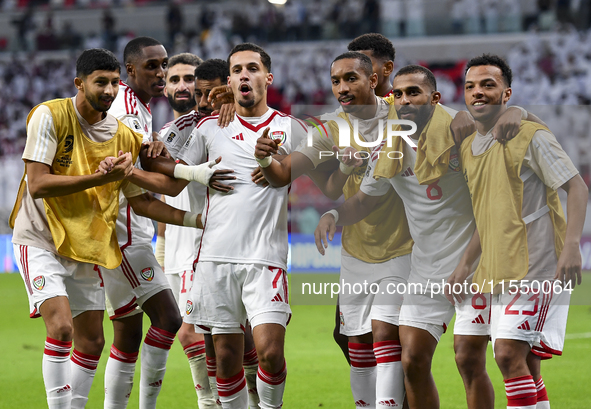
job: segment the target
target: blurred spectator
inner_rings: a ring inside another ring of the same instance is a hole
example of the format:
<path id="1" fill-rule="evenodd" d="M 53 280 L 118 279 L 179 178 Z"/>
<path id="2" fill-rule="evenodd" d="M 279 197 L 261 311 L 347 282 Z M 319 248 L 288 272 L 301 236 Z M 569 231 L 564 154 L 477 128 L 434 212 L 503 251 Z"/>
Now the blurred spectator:
<path id="1" fill-rule="evenodd" d="M 33 8 L 31 7 L 26 10 L 22 16 L 11 21 L 11 24 L 14 25 L 17 31 L 18 47 L 19 50 L 26 51 L 32 50 L 32 42 L 30 36 L 35 30 L 36 26 L 33 20 Z"/>
<path id="2" fill-rule="evenodd" d="M 380 12 L 381 14 L 379 0 L 365 0 L 363 11 L 363 32 L 371 32 L 373 33 L 380 32 L 379 26 Z"/>
<path id="3" fill-rule="evenodd" d="M 115 18 L 111 9 L 108 8 L 103 11 L 102 20 L 102 35 L 103 47 L 104 47 L 112 51 L 116 50 L 117 43 L 116 22 Z"/>
<path id="4" fill-rule="evenodd" d="M 406 35 L 410 37 L 419 36 L 423 36 L 426 34 L 425 29 L 425 22 L 424 7 L 423 0 L 406 0 L 406 6 L 407 28 L 406 26 L 407 31 Z"/>
<path id="5" fill-rule="evenodd" d="M 54 30 L 53 23 L 53 16 L 51 12 L 47 14 L 45 23 L 44 28 L 41 32 L 39 32 L 36 38 L 37 50 L 43 51 L 47 51 L 56 50 L 60 48 L 60 44 L 59 39 Z"/>
<path id="6" fill-rule="evenodd" d="M 179 4 L 173 1 L 169 6 L 166 17 L 166 22 L 168 34 L 168 39 L 170 46 L 174 43 L 176 35 L 182 32 L 183 21 L 183 17 L 181 9 Z"/>
<path id="7" fill-rule="evenodd" d="M 62 49 L 74 50 L 79 49 L 82 45 L 82 37 L 79 33 L 74 30 L 72 25 L 70 21 L 64 21 L 63 28 L 59 40 Z"/>

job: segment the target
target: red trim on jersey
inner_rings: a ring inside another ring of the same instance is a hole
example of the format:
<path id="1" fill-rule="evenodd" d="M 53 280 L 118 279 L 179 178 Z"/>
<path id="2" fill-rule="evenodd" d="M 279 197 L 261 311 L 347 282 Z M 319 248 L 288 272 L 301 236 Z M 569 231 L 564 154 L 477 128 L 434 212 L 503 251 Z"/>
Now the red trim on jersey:
<path id="1" fill-rule="evenodd" d="M 242 125 L 254 132 L 257 132 L 262 128 L 268 125 L 278 113 L 278 111 L 273 111 L 269 118 L 262 123 L 256 126 L 254 126 L 237 115 L 235 116 L 238 118 Z"/>
<path id="2" fill-rule="evenodd" d="M 307 128 L 299 119 L 294 117 L 294 116 L 286 114 L 282 112 L 278 111 L 276 111 L 279 116 L 284 117 L 288 117 L 294 120 L 301 125 L 306 132 L 307 132 L 308 129 Z"/>
<path id="3" fill-rule="evenodd" d="M 386 98 L 392 96 L 393 94 L 394 89 L 391 89 L 388 93 L 383 96 L 382 98 Z"/>
<path id="4" fill-rule="evenodd" d="M 206 117 L 202 119 L 198 122 L 197 127 L 198 128 L 206 121 L 211 119 L 215 119 L 219 117 L 219 115 L 212 115 L 207 117 Z"/>
<path id="5" fill-rule="evenodd" d="M 126 224 L 128 237 L 128 241 L 122 246 L 120 247 L 121 251 L 125 250 L 132 242 L 131 225 L 130 215 L 131 209 L 131 208 L 128 202 L 127 207 L 127 220 Z"/>

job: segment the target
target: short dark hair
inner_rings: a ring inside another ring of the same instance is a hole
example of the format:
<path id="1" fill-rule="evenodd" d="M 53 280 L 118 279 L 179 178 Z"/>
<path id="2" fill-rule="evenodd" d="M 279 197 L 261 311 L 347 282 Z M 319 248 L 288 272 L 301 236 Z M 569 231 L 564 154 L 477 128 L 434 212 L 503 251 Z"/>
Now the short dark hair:
<path id="1" fill-rule="evenodd" d="M 262 62 L 268 72 L 271 72 L 271 59 L 269 55 L 265 52 L 263 48 L 255 44 L 251 43 L 243 43 L 237 45 L 233 48 L 228 56 L 227 61 L 228 67 L 230 67 L 230 59 L 232 55 L 238 52 L 245 51 L 252 51 L 260 54 L 261 62 Z"/>
<path id="2" fill-rule="evenodd" d="M 360 36 L 351 41 L 347 47 L 349 51 L 363 51 L 367 50 L 372 51 L 373 56 L 378 59 L 389 61 L 395 61 L 395 49 L 390 40 L 381 34 L 377 33 L 368 33 Z"/>
<path id="3" fill-rule="evenodd" d="M 219 59 L 210 59 L 205 61 L 201 64 L 195 69 L 195 75 L 196 79 L 203 80 L 211 81 L 215 80 L 219 78 L 223 83 L 225 82 L 229 73 L 228 63 L 226 61 Z"/>
<path id="4" fill-rule="evenodd" d="M 483 54 L 483 55 L 476 57 L 472 59 L 468 62 L 465 71 L 465 75 L 471 67 L 489 65 L 494 66 L 500 69 L 502 73 L 502 76 L 505 81 L 507 86 L 511 88 L 512 78 L 512 70 L 504 59 L 497 55 L 489 54 Z"/>
<path id="5" fill-rule="evenodd" d="M 168 60 L 168 69 L 178 64 L 182 64 L 189 65 L 195 67 L 199 66 L 204 61 L 196 55 L 189 53 L 181 53 L 173 56 Z"/>
<path id="6" fill-rule="evenodd" d="M 371 60 L 368 56 L 359 52 L 355 51 L 350 51 L 340 55 L 335 58 L 331 64 L 331 69 L 335 62 L 340 60 L 347 59 L 355 59 L 359 61 L 362 69 L 369 78 L 373 73 L 373 68 Z"/>
<path id="7" fill-rule="evenodd" d="M 419 73 L 424 75 L 427 82 L 430 87 L 435 91 L 437 90 L 437 86 L 436 79 L 432 71 L 425 67 L 418 65 L 408 65 L 403 67 L 395 74 L 394 78 L 398 77 L 402 75 L 414 74 Z"/>
<path id="8" fill-rule="evenodd" d="M 163 44 L 159 41 L 150 37 L 136 37 L 127 43 L 124 50 L 123 57 L 125 64 L 132 63 L 134 59 L 141 55 L 143 49 L 147 47 L 161 45 Z"/>
<path id="9" fill-rule="evenodd" d="M 82 52 L 82 53 L 78 58 L 76 62 L 76 76 L 80 78 L 85 78 L 93 72 L 97 70 L 114 71 L 121 72 L 121 67 L 119 62 L 113 53 L 106 49 L 96 48 L 94 49 L 88 49 Z"/>

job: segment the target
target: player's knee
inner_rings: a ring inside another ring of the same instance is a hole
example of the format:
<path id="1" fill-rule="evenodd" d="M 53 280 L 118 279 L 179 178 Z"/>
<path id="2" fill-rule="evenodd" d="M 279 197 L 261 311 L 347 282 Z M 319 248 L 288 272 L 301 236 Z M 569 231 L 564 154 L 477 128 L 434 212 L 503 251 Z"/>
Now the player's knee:
<path id="1" fill-rule="evenodd" d="M 73 326 L 71 322 L 67 321 L 62 321 L 58 322 L 53 322 L 50 327 L 48 324 L 47 331 L 49 337 L 61 341 L 71 341 L 73 337 Z"/>
<path id="2" fill-rule="evenodd" d="M 456 352 L 455 359 L 456 365 L 459 371 L 463 378 L 472 378 L 481 371 L 485 370 L 485 366 L 482 363 L 480 357 L 475 356 L 468 351 L 464 350 L 460 350 Z"/>
<path id="3" fill-rule="evenodd" d="M 86 349 L 90 354 L 95 355 L 100 355 L 103 350 L 105 343 L 105 339 L 102 333 L 85 339 Z"/>
<path id="4" fill-rule="evenodd" d="M 177 333 L 177 336 L 181 345 L 185 347 L 194 343 L 198 341 L 195 339 L 199 337 L 199 334 L 195 334 L 195 332 L 190 330 L 190 327 L 183 325 L 181 325 L 181 326 Z"/>
<path id="5" fill-rule="evenodd" d="M 429 373 L 431 368 L 431 363 L 432 359 L 423 352 L 416 348 L 411 347 L 407 347 L 402 349 L 402 357 L 401 359 L 405 375 L 409 377 L 424 373 Z"/>
<path id="6" fill-rule="evenodd" d="M 521 363 L 520 357 L 516 354 L 514 350 L 510 348 L 505 346 L 500 346 L 498 342 L 495 346 L 495 360 L 499 368 L 503 373 L 512 372 L 514 368 L 518 367 Z"/>
<path id="7" fill-rule="evenodd" d="M 264 370 L 270 373 L 275 373 L 279 372 L 283 367 L 284 361 L 284 352 L 282 348 L 278 345 L 272 345 L 267 347 L 262 351 L 258 351 L 259 362 L 259 366 Z"/>

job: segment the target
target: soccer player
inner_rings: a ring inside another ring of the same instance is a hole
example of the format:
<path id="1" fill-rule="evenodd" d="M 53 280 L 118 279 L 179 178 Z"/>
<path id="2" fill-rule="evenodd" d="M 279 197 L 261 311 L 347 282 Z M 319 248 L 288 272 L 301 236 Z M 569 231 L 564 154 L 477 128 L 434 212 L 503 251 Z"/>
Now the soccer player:
<path id="1" fill-rule="evenodd" d="M 504 145 L 498 144 L 491 136 L 490 130 L 504 113 L 512 93 L 511 85 L 512 75 L 510 67 L 498 56 L 484 55 L 467 62 L 465 83 L 465 102 L 476 123 L 476 132 L 464 141 L 461 147 L 462 168 L 470 192 L 478 233 L 476 250 L 469 248 L 454 280 L 464 281 L 467 266 L 482 249 L 481 259 L 472 281 L 484 287 L 483 292 L 492 294 L 491 333 L 496 362 L 503 376 L 509 409 L 545 409 L 550 407 L 546 390 L 540 372 L 540 360 L 562 353 L 571 289 L 581 282 L 581 258 L 579 246 L 588 198 L 588 189 L 571 161 L 548 128 L 524 120 L 516 137 Z M 567 222 L 557 193 L 558 187 L 567 192 Z"/>
<path id="2" fill-rule="evenodd" d="M 402 297 L 387 295 L 386 288 L 389 284 L 405 283 L 410 270 L 410 255 L 412 244 L 402 204 L 396 192 L 392 191 L 381 199 L 374 213 L 368 218 L 343 230 L 341 268 L 341 279 L 352 284 L 365 281 L 381 286 L 377 294 L 362 294 L 357 296 L 345 293 L 339 294 L 340 314 L 340 333 L 348 337 L 348 347 L 351 360 L 351 386 L 355 403 L 359 407 L 386 407 L 393 404 L 401 405 L 404 400 L 404 390 L 398 331 L 398 318 Z M 331 65 L 332 91 L 342 107 L 337 119 L 352 130 L 350 121 L 358 121 L 360 134 L 365 142 L 377 141 L 380 120 L 395 118 L 395 110 L 382 99 L 376 97 L 374 90 L 377 83 L 377 75 L 373 71 L 370 58 L 359 52 L 347 52 L 337 57 Z M 271 159 L 262 172 L 273 186 L 282 186 L 320 166 L 324 162 L 337 161 L 333 155 L 333 145 L 338 144 L 339 127 L 334 119 L 325 124 L 328 136 L 313 133 L 313 145 L 300 148 L 280 162 L 270 158 L 268 147 L 275 143 L 270 139 L 259 139 L 255 155 L 260 159 L 266 157 Z M 337 170 L 330 175 L 325 190 L 333 193 L 336 199 L 344 193 L 346 200 L 358 191 L 366 169 L 365 164 L 357 168 L 337 162 Z M 354 143 L 353 147 L 367 156 L 372 155 L 372 150 Z"/>
<path id="3" fill-rule="evenodd" d="M 122 260 L 116 238 L 115 227 L 120 189 L 128 196 L 137 195 L 138 189 L 121 181 L 131 170 L 140 148 L 141 138 L 120 123 L 107 112 L 117 94 L 120 74 L 120 64 L 110 51 L 99 49 L 85 50 L 77 60 L 75 84 L 78 91 L 75 97 L 44 102 L 33 109 L 27 118 L 27 140 L 23 157 L 26 167 L 10 222 L 14 229 L 13 240 L 16 259 L 28 293 L 31 317 L 43 317 L 47 332 L 42 368 L 49 409 L 84 408 L 104 342 L 102 321 L 105 304 L 101 278 L 96 265 L 114 269 Z M 110 174 L 95 173 L 100 161 L 109 156 L 118 157 Z M 73 338 L 76 347 L 70 359 Z"/>
<path id="4" fill-rule="evenodd" d="M 105 373 L 105 408 L 125 408 L 133 385 L 133 377 L 142 339 L 142 310 L 148 314 L 152 323 L 143 343 L 139 401 L 141 409 L 155 408 L 157 396 L 161 388 L 166 366 L 166 362 L 174 337 L 182 322 L 179 316 L 174 297 L 160 266 L 154 256 L 151 243 L 154 232 L 152 221 L 139 216 L 122 199 L 117 225 L 117 234 L 123 257 L 122 265 L 113 270 L 101 269 L 104 278 L 107 298 L 110 303 L 109 314 L 114 326 L 114 339 Z M 151 141 L 152 119 L 149 103 L 152 97 L 163 96 L 168 58 L 166 51 L 160 42 L 148 37 L 139 37 L 129 41 L 124 50 L 124 61 L 127 73 L 127 83 L 120 83 L 120 91 L 110 110 L 112 114 L 133 130 L 143 135 L 144 142 Z M 144 193 L 145 199 L 153 199 L 149 193 Z"/>
<path id="5" fill-rule="evenodd" d="M 377 33 L 368 33 L 360 36 L 351 41 L 347 47 L 348 51 L 356 51 L 366 55 L 371 59 L 373 72 L 377 74 L 377 84 L 375 90 L 376 95 L 386 98 L 392 95 L 392 83 L 389 76 L 394 72 L 395 49 L 392 44 L 384 35 Z"/>
<path id="6" fill-rule="evenodd" d="M 204 162 L 206 158 L 224 156 L 224 162 L 233 168 L 234 176 L 225 192 L 208 190 L 204 234 L 195 271 L 195 283 L 200 282 L 200 286 L 193 286 L 191 294 L 194 309 L 184 319 L 211 329 L 217 360 L 217 386 L 223 408 L 245 408 L 249 405 L 242 364 L 243 348 L 243 331 L 247 318 L 251 324 L 259 362 L 257 385 L 261 408 L 281 408 L 286 375 L 284 352 L 285 329 L 291 313 L 288 302 L 286 266 L 287 254 L 287 187 L 278 190 L 252 182 L 252 172 L 259 166 L 252 154 L 257 138 L 264 134 L 271 134 L 281 139 L 281 151 L 287 154 L 306 136 L 306 127 L 298 121 L 267 106 L 266 99 L 267 87 L 272 83 L 271 60 L 267 53 L 257 45 L 246 43 L 235 46 L 228 58 L 230 73 L 228 82 L 236 99 L 236 119 L 228 127 L 219 128 L 216 115 L 203 119 L 191 134 L 187 148 L 178 157 L 190 166 L 160 158 L 161 170 L 170 176 L 190 180 L 200 179 L 208 184 L 209 174 L 202 178 L 197 177 L 204 165 L 196 165 Z M 212 240 L 207 239 L 207 233 L 214 235 Z"/>

